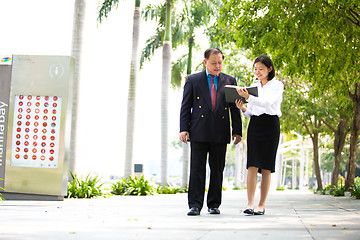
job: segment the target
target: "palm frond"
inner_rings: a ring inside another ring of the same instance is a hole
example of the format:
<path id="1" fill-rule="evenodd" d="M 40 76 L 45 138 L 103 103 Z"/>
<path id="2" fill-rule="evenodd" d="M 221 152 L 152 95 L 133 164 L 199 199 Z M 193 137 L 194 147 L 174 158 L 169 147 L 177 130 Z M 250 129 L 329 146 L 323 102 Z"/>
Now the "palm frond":
<path id="1" fill-rule="evenodd" d="M 153 56 L 154 53 L 156 49 L 159 49 L 162 45 L 163 42 L 162 41 L 164 34 L 164 29 L 162 29 L 158 28 L 155 34 L 147 40 L 144 48 L 141 53 L 140 62 L 140 68 L 142 68 L 144 63 L 145 62 L 150 60 L 151 56 Z"/>
<path id="2" fill-rule="evenodd" d="M 205 69 L 205 67 L 203 63 L 199 63 L 195 68 L 195 69 L 197 72 L 202 71 L 206 70 Z"/>
<path id="3" fill-rule="evenodd" d="M 175 64 L 173 61 L 171 72 L 171 83 L 172 87 L 177 88 L 181 86 L 181 83 L 184 77 L 185 77 L 184 75 L 187 64 L 188 56 L 189 55 L 185 54 L 176 61 Z"/>
<path id="4" fill-rule="evenodd" d="M 175 49 L 180 45 L 181 45 L 187 42 L 187 39 L 191 36 L 192 32 L 188 30 L 184 24 L 180 21 L 176 21 L 176 22 L 172 27 L 172 39 L 171 37 L 172 43 L 172 48 Z"/>
<path id="5" fill-rule="evenodd" d="M 97 8 L 99 8 L 98 12 L 98 16 L 97 21 L 100 23 L 102 23 L 103 19 L 108 17 L 108 15 L 114 7 L 117 8 L 119 3 L 119 0 L 104 0 L 104 2 Z"/>
<path id="6" fill-rule="evenodd" d="M 150 4 L 149 3 L 142 11 L 142 16 L 145 21 L 152 20 L 158 21 L 163 13 L 165 6 L 164 4 L 159 5 L 157 6 Z"/>

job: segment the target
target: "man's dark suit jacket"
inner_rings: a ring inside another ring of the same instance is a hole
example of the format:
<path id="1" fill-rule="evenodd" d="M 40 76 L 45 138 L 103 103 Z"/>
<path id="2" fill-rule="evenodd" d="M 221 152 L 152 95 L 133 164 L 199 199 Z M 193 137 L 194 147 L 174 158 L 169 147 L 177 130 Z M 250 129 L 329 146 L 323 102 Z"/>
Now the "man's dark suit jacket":
<path id="1" fill-rule="evenodd" d="M 201 142 L 230 143 L 231 138 L 230 127 L 229 110 L 230 110 L 232 126 L 232 135 L 236 134 L 242 136 L 242 128 L 240 112 L 234 103 L 226 103 L 225 98 L 224 85 L 236 85 L 236 79 L 229 75 L 222 73 L 219 74 L 218 80 L 217 95 L 215 111 L 212 110 L 212 107 L 210 94 L 206 71 L 193 74 L 188 77 L 184 86 L 183 99 L 181 107 L 180 120 L 180 132 L 186 131 L 189 132 L 191 141 Z"/>

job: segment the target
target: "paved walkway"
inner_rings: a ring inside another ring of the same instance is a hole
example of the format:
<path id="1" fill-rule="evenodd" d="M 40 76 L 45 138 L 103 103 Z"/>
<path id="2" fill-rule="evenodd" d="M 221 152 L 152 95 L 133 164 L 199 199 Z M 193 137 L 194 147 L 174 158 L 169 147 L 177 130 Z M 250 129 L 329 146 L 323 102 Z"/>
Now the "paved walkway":
<path id="1" fill-rule="evenodd" d="M 267 203 L 266 214 L 262 216 L 247 216 L 239 212 L 246 206 L 246 191 L 223 191 L 223 202 L 220 215 L 209 215 L 204 208 L 200 216 L 187 216 L 187 194 L 144 196 L 115 196 L 104 199 L 66 199 L 60 202 L 48 201 L 5 201 L 0 204 L 0 239 L 21 240 L 35 239 L 58 240 L 74 239 L 89 240 L 121 239 L 128 240 L 136 239 L 147 240 L 169 240 L 216 240 L 253 239 L 292 239 L 347 239 L 345 240 L 360 239 L 360 201 L 347 197 L 337 197 L 317 195 L 307 191 L 298 191 L 270 192 Z"/>

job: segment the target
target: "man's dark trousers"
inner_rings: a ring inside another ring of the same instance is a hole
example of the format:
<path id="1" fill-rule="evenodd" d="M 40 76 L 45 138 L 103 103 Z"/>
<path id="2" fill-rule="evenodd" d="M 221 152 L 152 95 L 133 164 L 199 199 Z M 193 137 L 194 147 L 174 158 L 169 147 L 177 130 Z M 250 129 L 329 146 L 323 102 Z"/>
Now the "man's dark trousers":
<path id="1" fill-rule="evenodd" d="M 206 164 L 207 156 L 209 153 L 210 180 L 207 197 L 207 204 L 208 208 L 218 208 L 221 204 L 223 173 L 225 165 L 225 157 L 226 153 L 227 143 L 194 142 L 192 140 L 191 145 L 191 160 L 189 188 L 188 200 L 189 208 L 196 207 L 201 211 L 203 204 L 205 191 L 206 173 Z"/>

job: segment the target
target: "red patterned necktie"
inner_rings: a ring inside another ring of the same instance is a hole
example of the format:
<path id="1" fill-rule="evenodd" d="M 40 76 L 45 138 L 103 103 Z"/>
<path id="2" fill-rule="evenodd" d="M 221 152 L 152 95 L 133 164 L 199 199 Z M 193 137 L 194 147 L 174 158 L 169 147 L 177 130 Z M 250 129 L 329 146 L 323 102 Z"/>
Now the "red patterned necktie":
<path id="1" fill-rule="evenodd" d="M 211 75 L 211 100 L 213 109 L 215 112 L 216 98 L 216 90 L 214 80 L 214 76 Z"/>

